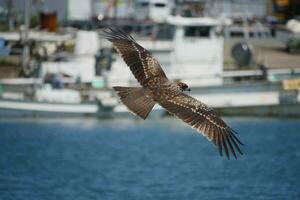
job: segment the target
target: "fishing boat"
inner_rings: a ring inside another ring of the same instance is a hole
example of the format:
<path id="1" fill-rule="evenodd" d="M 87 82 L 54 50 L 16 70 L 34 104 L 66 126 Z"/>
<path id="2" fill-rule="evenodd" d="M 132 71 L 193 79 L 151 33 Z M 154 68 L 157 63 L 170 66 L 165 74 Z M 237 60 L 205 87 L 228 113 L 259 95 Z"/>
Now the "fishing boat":
<path id="1" fill-rule="evenodd" d="M 300 74 L 300 68 L 294 67 L 279 67 L 268 69 L 264 66 L 255 69 L 247 68 L 242 68 L 230 70 L 224 70 L 224 39 L 222 33 L 222 21 L 206 17 L 196 18 L 189 18 L 177 16 L 170 16 L 167 21 L 174 27 L 174 34 L 171 41 L 136 40 L 137 42 L 150 51 L 158 59 L 169 78 L 183 81 L 191 87 L 191 95 L 218 110 L 218 112 L 225 115 L 246 116 L 281 116 L 300 117 L 300 94 L 299 96 L 300 84 L 299 80 Z M 137 85 L 136 81 L 120 57 L 116 56 L 110 73 L 107 78 L 109 86 L 122 85 Z M 248 43 L 242 42 L 237 47 L 241 57 L 245 57 L 251 62 L 251 50 Z M 281 62 L 280 58 L 272 58 L 278 62 L 274 64 L 282 63 L 286 65 L 295 64 L 294 60 Z"/>
<path id="2" fill-rule="evenodd" d="M 174 31 L 170 40 L 163 41 L 136 37 L 138 42 L 152 53 L 161 64 L 167 75 L 171 79 L 181 80 L 186 83 L 192 88 L 191 95 L 216 109 L 221 113 L 227 115 L 268 116 L 300 116 L 300 109 L 299 82 L 300 68 L 252 69 L 224 70 L 224 38 L 222 34 L 222 21 L 207 17 L 190 18 L 178 16 L 169 16 L 167 21 Z M 111 48 L 110 44 L 103 40 L 97 41 L 98 38 L 96 32 L 80 31 L 76 33 L 78 42 L 75 46 L 75 54 L 63 60 L 43 62 L 41 66 L 40 77 L 35 79 L 1 80 L 2 88 L 0 103 L 1 114 L 11 111 L 36 115 L 77 115 L 107 117 L 122 116 L 129 116 L 127 109 L 120 103 L 111 88 L 118 85 L 126 86 L 134 86 L 139 85 L 120 57 L 115 53 L 109 55 L 111 63 L 110 69 L 97 74 L 95 55 L 100 49 Z M 68 77 L 63 77 L 64 88 L 45 88 L 45 77 L 50 74 L 60 74 Z M 161 116 L 166 113 L 161 107 L 155 106 L 153 116 Z M 29 99 L 26 89 L 33 88 Z"/>

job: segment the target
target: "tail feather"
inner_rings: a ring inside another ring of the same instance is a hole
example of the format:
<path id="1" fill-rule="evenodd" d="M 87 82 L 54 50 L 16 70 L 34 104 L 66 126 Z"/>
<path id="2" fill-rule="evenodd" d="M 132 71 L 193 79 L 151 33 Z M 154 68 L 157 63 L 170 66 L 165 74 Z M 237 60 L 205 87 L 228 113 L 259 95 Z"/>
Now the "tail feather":
<path id="1" fill-rule="evenodd" d="M 112 88 L 116 91 L 124 105 L 131 111 L 143 119 L 146 119 L 153 107 L 154 107 L 155 103 L 152 98 L 147 95 L 147 91 L 143 88 L 139 87 L 114 87 Z"/>

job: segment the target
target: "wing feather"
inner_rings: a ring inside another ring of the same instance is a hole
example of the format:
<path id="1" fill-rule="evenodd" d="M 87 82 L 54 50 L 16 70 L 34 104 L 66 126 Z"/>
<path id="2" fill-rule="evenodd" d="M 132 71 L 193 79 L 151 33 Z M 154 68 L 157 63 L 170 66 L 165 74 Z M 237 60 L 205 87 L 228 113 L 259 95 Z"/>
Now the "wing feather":
<path id="1" fill-rule="evenodd" d="M 194 128 L 199 132 L 203 134 L 207 139 L 211 141 L 219 148 L 219 152 L 222 157 L 224 151 L 226 156 L 229 160 L 232 154 L 236 159 L 236 151 L 242 154 L 239 145 L 243 145 L 239 139 L 235 136 L 235 132 L 215 113 L 215 111 L 199 101 L 183 93 L 180 93 L 172 99 L 168 99 L 160 103 L 160 105 L 186 123 Z"/>
<path id="2" fill-rule="evenodd" d="M 102 36 L 112 42 L 114 46 L 125 62 L 129 67 L 135 77 L 142 86 L 145 86 L 151 78 L 155 77 L 159 77 L 167 80 L 166 76 L 160 65 L 156 59 L 152 57 L 151 53 L 138 44 L 131 36 L 127 34 L 120 30 L 113 28 L 108 28 L 104 30 Z"/>
<path id="3" fill-rule="evenodd" d="M 229 154 L 228 147 L 227 147 L 225 135 L 223 131 L 221 131 L 221 135 L 223 147 L 225 151 L 227 157 L 229 160 Z"/>
<path id="4" fill-rule="evenodd" d="M 237 158 L 235 151 L 232 145 L 228 135 L 227 136 L 227 140 L 228 146 L 229 146 L 232 153 L 235 158 Z"/>
<path id="5" fill-rule="evenodd" d="M 219 148 L 219 153 L 222 157 L 223 155 L 222 146 L 221 142 L 221 138 L 220 129 L 217 129 L 217 135 L 216 133 L 217 139 L 217 145 Z"/>

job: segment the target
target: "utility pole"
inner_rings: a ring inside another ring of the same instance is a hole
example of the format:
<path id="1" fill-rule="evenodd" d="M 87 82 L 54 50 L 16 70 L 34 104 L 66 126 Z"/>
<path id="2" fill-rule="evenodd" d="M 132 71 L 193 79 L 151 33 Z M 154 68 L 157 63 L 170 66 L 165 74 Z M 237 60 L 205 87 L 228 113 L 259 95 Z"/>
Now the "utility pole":
<path id="1" fill-rule="evenodd" d="M 21 34 L 22 36 L 23 49 L 22 56 L 22 69 L 25 75 L 26 75 L 30 74 L 28 73 L 30 69 L 29 63 L 30 59 L 30 52 L 29 39 L 29 35 L 30 19 L 29 21 L 30 1 L 32 0 L 24 0 L 24 24 L 22 32 L 24 32 Z"/>
<path id="2" fill-rule="evenodd" d="M 116 22 L 117 21 L 118 11 L 118 0 L 113 0 L 113 18 Z"/>
<path id="3" fill-rule="evenodd" d="M 13 12 L 13 7 L 14 3 L 13 0 L 6 0 L 7 12 L 7 24 L 9 31 L 13 31 L 15 27 L 14 28 Z"/>

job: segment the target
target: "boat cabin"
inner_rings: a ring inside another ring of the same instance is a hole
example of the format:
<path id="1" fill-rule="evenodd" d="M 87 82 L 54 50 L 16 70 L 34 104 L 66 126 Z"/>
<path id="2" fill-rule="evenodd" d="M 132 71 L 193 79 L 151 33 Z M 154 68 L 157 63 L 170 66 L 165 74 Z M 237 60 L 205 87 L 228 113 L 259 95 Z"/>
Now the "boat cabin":
<path id="1" fill-rule="evenodd" d="M 173 34 L 169 41 L 161 40 L 146 39 L 140 40 L 137 38 L 138 43 L 151 52 L 154 57 L 158 60 L 169 78 L 172 79 L 182 80 L 192 87 L 210 85 L 218 85 L 222 84 L 222 80 L 221 75 L 223 71 L 223 48 L 224 40 L 220 33 L 221 27 L 220 29 L 221 23 L 215 19 L 203 17 L 199 18 L 191 18 L 175 16 L 169 16 L 167 19 L 167 23 L 172 26 Z M 116 55 L 115 60 L 112 64 L 111 71 L 108 72 L 108 82 L 109 86 L 118 85 L 131 85 L 138 84 L 128 68 L 124 67 L 125 64 L 121 58 L 122 57 Z"/>
<path id="2" fill-rule="evenodd" d="M 170 76 L 176 79 L 183 79 L 191 85 L 216 85 L 222 83 L 222 79 L 220 76 L 223 70 L 223 50 L 224 40 L 220 33 L 221 27 L 220 22 L 214 19 L 205 17 L 197 18 L 176 17 L 170 16 L 167 22 L 175 26 L 175 32 L 173 40 L 173 50 L 171 54 L 171 62 L 172 70 Z"/>

